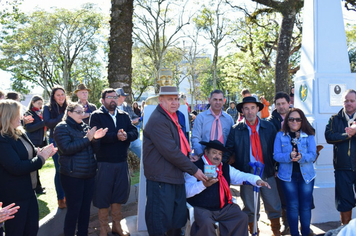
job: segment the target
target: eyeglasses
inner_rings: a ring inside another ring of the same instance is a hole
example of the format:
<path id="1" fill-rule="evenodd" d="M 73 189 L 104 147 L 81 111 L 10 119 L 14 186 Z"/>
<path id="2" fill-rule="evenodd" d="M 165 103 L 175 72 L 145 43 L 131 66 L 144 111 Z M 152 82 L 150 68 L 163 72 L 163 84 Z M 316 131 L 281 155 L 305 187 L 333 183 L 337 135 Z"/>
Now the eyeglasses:
<path id="1" fill-rule="evenodd" d="M 85 113 L 85 111 L 80 111 L 76 110 L 78 111 L 72 111 L 78 114 L 79 115 L 84 115 Z"/>
<path id="2" fill-rule="evenodd" d="M 107 99 L 117 99 L 119 97 L 117 96 L 106 96 Z"/>
<path id="3" fill-rule="evenodd" d="M 302 119 L 300 118 L 288 118 L 289 123 L 290 122 L 294 122 L 295 121 L 299 123 L 300 122 L 302 122 Z"/>

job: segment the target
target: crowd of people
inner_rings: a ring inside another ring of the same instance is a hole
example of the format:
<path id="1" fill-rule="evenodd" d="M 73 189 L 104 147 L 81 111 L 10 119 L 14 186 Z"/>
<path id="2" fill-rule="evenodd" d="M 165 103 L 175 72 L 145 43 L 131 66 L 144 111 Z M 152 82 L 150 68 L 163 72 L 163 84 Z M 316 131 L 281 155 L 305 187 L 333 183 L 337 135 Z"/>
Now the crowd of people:
<path id="1" fill-rule="evenodd" d="M 293 107 L 290 94 L 279 92 L 274 97 L 274 110 L 269 114 L 269 102 L 262 96 L 258 97 L 245 89 L 241 92 L 242 102 L 230 102 L 227 111 L 223 111 L 226 98 L 221 90 L 211 91 L 209 98 L 209 109 L 198 114 L 194 111 L 185 113 L 192 116 L 191 138 L 183 114 L 179 110 L 181 98 L 188 107 L 185 95 L 180 94 L 175 86 L 161 86 L 158 98 L 159 104 L 150 115 L 143 130 L 143 143 L 139 138 L 144 106 L 139 107 L 136 101 L 131 108 L 124 100 L 128 95 L 122 88 L 114 89 L 109 88 L 102 91 L 99 108 L 88 101 L 90 89 L 81 83 L 75 91 L 79 102 L 70 102 L 63 87 L 57 86 L 52 88 L 48 104 L 44 105 L 44 99 L 40 96 L 33 96 L 27 110 L 19 102 L 20 95 L 14 92 L 5 94 L 0 91 L 0 181 L 0 196 L 0 236 L 5 228 L 6 236 L 37 235 L 39 215 L 36 193 L 45 193 L 45 188 L 41 185 L 38 171 L 51 156 L 55 165 L 55 186 L 58 202 L 58 208 L 67 210 L 63 228 L 64 235 L 88 235 L 91 201 L 98 210 L 101 236 L 106 236 L 110 233 L 123 236 L 130 235 L 121 228 L 121 205 L 127 202 L 130 189 L 130 176 L 127 158 L 130 149 L 142 160 L 146 181 L 146 224 L 149 235 L 180 235 L 187 220 L 187 201 L 194 209 L 194 221 L 189 235 L 216 235 L 215 223 L 218 222 L 221 235 L 258 235 L 259 200 L 261 196 L 270 223 L 272 234 L 276 236 L 287 234 L 308 236 L 314 233 L 310 230 L 311 212 L 314 206 L 313 192 L 316 175 L 313 164 L 318 156 L 314 129 L 301 109 Z M 356 90 L 349 89 L 343 94 L 344 105 L 340 112 L 330 118 L 325 130 L 326 141 L 334 146 L 336 207 L 340 214 L 342 224 L 347 225 L 352 219 L 351 212 L 356 203 L 354 192 L 356 184 Z M 240 196 L 243 202 L 243 208 L 233 203 L 230 184 L 240 185 Z M 112 227 L 108 226 L 111 213 Z"/>

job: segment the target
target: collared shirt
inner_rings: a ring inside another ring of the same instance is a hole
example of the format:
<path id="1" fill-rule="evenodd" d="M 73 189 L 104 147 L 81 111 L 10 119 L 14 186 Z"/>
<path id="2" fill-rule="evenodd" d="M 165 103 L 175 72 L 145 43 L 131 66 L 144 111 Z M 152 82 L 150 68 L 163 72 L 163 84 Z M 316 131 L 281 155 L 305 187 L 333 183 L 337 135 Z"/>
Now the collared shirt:
<path id="1" fill-rule="evenodd" d="M 113 121 L 115 125 L 116 128 L 116 121 L 117 109 L 115 109 L 113 116 L 105 106 L 101 106 L 104 107 L 102 108 L 106 110 L 113 120 Z"/>
<path id="2" fill-rule="evenodd" d="M 194 124 L 192 132 L 192 145 L 194 150 L 194 154 L 197 155 L 203 153 L 204 148 L 205 147 L 198 142 L 202 141 L 210 141 L 210 137 L 211 129 L 212 125 L 215 120 L 214 116 L 211 113 L 210 109 L 209 109 L 197 115 L 195 121 L 194 119 Z M 230 132 L 230 130 L 234 123 L 233 119 L 230 115 L 223 111 L 222 110 L 222 114 L 219 119 L 220 119 L 223 132 L 224 145 L 226 144 L 227 138 Z"/>
<path id="3" fill-rule="evenodd" d="M 232 186 L 233 185 L 240 185 L 245 181 L 247 181 L 255 186 L 256 186 L 256 182 L 261 179 L 259 176 L 248 173 L 243 172 L 238 170 L 233 167 L 229 166 L 230 178 Z M 185 179 L 186 197 L 189 198 L 201 193 L 202 192 L 206 189 L 202 181 L 197 181 L 197 179 L 193 176 L 192 176 L 187 173 L 185 173 Z M 208 164 L 208 163 L 204 156 L 201 157 L 204 162 L 204 164 Z M 223 162 L 222 165 L 224 164 Z"/>

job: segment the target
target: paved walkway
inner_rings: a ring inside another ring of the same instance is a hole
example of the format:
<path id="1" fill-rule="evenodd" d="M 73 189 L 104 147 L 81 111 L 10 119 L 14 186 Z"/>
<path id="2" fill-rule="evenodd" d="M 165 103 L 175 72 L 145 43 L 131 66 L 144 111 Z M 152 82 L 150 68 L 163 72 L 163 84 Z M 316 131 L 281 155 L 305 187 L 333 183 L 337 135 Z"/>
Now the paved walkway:
<path id="1" fill-rule="evenodd" d="M 272 232 L 270 228 L 270 222 L 267 218 L 267 216 L 264 211 L 264 207 L 261 203 L 261 208 L 260 219 L 258 225 L 260 229 L 260 236 L 271 236 Z M 324 235 L 324 233 L 328 231 L 336 228 L 340 226 L 340 221 L 336 222 L 331 222 L 316 224 L 311 224 L 311 228 L 316 235 Z M 131 194 L 130 198 L 127 204 L 123 205 L 122 209 L 124 218 L 130 216 L 137 215 L 137 199 L 136 194 Z M 94 211 L 91 218 L 89 229 L 89 236 L 98 236 L 100 229 L 100 225 L 98 221 L 97 211 Z M 234 197 L 236 197 L 238 205 L 241 207 L 243 206 L 242 200 L 239 196 L 239 190 L 238 192 L 239 187 L 232 187 L 232 193 Z M 130 232 L 132 236 L 139 235 L 134 232 Z M 129 218 L 130 219 L 133 217 Z"/>

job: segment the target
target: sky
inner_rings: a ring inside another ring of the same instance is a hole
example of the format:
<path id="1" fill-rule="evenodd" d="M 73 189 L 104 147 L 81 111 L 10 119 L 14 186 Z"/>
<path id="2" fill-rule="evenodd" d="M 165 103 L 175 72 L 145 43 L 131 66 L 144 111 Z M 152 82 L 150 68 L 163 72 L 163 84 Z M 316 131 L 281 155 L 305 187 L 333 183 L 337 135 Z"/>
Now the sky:
<path id="1" fill-rule="evenodd" d="M 88 2 L 94 3 L 98 5 L 101 9 L 104 14 L 110 14 L 111 0 L 61 0 L 57 1 L 49 0 L 23 0 L 21 7 L 20 7 L 22 11 L 27 12 L 33 11 L 37 7 L 45 10 L 49 10 L 53 7 L 61 8 L 74 9 L 78 9 L 82 5 Z M 8 73 L 0 70 L 0 89 L 10 91 L 10 79 L 11 75 Z M 342 7 L 344 14 L 344 22 L 350 22 L 356 24 L 356 12 L 349 12 Z M 248 2 L 251 0 L 242 0 Z"/>

